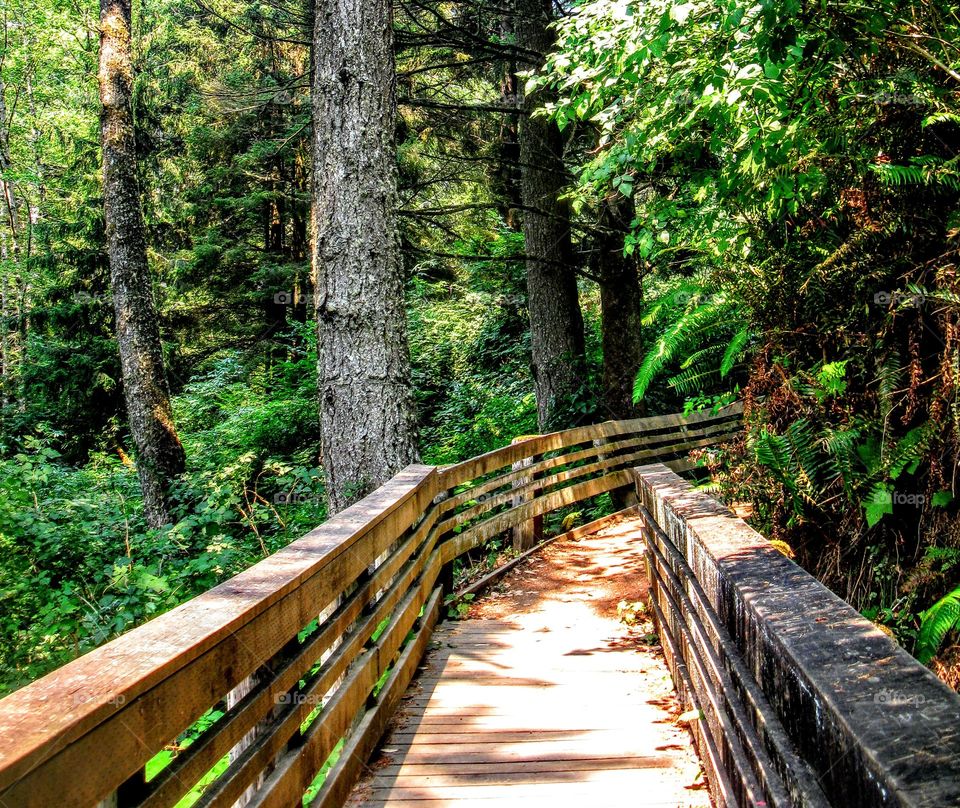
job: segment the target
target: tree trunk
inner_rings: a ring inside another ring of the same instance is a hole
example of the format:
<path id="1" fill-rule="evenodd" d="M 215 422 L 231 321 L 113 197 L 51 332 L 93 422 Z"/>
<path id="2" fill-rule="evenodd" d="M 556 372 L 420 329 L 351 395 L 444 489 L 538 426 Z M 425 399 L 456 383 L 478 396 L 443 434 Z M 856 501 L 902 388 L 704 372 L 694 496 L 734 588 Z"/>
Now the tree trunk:
<path id="1" fill-rule="evenodd" d="M 137 451 L 137 466 L 148 525 L 157 528 L 170 521 L 169 486 L 184 470 L 185 456 L 173 422 L 147 257 L 146 236 L 138 185 L 132 111 L 131 0 L 101 0 L 101 28 L 99 78 L 102 107 L 101 131 L 106 232 L 117 333 L 128 422 Z"/>
<path id="2" fill-rule="evenodd" d="M 594 271 L 600 285 L 601 299 L 603 370 L 602 404 L 605 418 L 617 420 L 636 417 L 642 414 L 640 408 L 632 402 L 634 382 L 642 360 L 642 293 L 636 262 L 624 255 L 624 243 L 632 215 L 632 206 L 622 199 L 618 202 L 608 200 L 603 203 L 599 224 L 599 234 L 594 243 Z"/>
<path id="3" fill-rule="evenodd" d="M 313 256 L 318 334 L 318 362 L 323 461 L 331 510 L 339 511 L 417 459 L 415 417 L 411 388 L 402 273 L 396 215 L 395 112 L 396 104 L 391 3 L 387 0 L 318 0 L 315 8 L 313 97 L 314 143 Z"/>
<path id="4" fill-rule="evenodd" d="M 520 146 L 520 121 L 519 106 L 522 86 L 515 55 L 508 55 L 506 69 L 501 85 L 500 103 L 504 108 L 511 107 L 518 109 L 516 114 L 501 115 L 496 164 L 491 174 L 490 188 L 495 200 L 500 206 L 500 212 L 508 227 L 516 231 L 522 230 L 522 216 L 518 215 L 523 205 Z M 502 41 L 511 41 L 514 36 L 513 17 L 507 16 L 500 23 L 500 37 Z"/>
<path id="5" fill-rule="evenodd" d="M 584 326 L 579 302 L 568 205 L 561 199 L 567 180 L 563 157 L 563 141 L 561 133 L 553 120 L 529 114 L 539 105 L 529 96 L 522 101 L 525 111 L 519 131 L 525 248 L 527 257 L 528 306 L 531 330 L 532 364 L 537 397 L 538 419 L 541 430 L 569 425 L 572 419 L 569 406 L 586 382 Z M 549 27 L 552 17 L 552 0 L 517 0 L 516 34 L 519 46 L 543 56 L 554 46 L 554 34 Z"/>
<path id="6" fill-rule="evenodd" d="M 9 235 L 5 232 L 0 243 L 0 267 L 2 271 L 2 335 L 2 374 L 0 380 L 2 391 L 2 406 L 5 411 L 11 402 L 11 392 L 16 389 L 15 362 L 13 358 L 15 350 L 11 326 L 20 321 L 14 316 L 8 293 L 10 285 L 10 274 L 14 276 L 14 285 L 23 275 L 20 264 L 21 258 L 19 246 L 20 232 L 18 204 L 16 188 L 12 180 L 5 179 L 11 172 L 11 168 L 7 109 L 5 104 L 6 87 L 2 74 L 0 74 L 0 192 L 4 224 Z"/>

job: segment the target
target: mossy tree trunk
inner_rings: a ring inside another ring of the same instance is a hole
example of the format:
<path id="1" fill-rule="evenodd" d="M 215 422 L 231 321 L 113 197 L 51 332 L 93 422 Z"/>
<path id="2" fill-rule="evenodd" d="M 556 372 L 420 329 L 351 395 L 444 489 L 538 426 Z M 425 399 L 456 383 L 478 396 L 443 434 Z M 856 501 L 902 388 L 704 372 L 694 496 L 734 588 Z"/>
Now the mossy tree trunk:
<path id="1" fill-rule="evenodd" d="M 152 527 L 161 527 L 170 520 L 170 484 L 184 472 L 185 455 L 174 425 L 147 257 L 147 244 L 138 182 L 132 109 L 131 0 L 101 0 L 99 81 L 102 107 L 101 134 L 106 238 L 127 417 L 137 453 L 137 465 L 147 522 Z"/>

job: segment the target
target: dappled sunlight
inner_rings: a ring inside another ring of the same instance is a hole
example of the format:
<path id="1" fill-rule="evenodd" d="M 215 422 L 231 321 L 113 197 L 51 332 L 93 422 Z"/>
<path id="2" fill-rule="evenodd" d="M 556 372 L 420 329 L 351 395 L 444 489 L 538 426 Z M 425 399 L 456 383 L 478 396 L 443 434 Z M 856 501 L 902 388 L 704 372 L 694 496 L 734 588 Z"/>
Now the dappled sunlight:
<path id="1" fill-rule="evenodd" d="M 567 805 L 592 800 L 603 805 L 620 804 L 627 794 L 643 794 L 643 805 L 710 806 L 689 736 L 676 719 L 679 711 L 668 669 L 657 651 L 641 644 L 639 632 L 618 620 L 617 607 L 621 600 L 639 601 L 647 592 L 637 520 L 621 521 L 598 535 L 557 542 L 511 572 L 496 590 L 475 604 L 469 620 L 447 623 L 436 631 L 432 647 L 405 698 L 386 741 L 351 800 L 350 805 L 377 806 L 415 802 L 422 806 L 489 804 Z"/>

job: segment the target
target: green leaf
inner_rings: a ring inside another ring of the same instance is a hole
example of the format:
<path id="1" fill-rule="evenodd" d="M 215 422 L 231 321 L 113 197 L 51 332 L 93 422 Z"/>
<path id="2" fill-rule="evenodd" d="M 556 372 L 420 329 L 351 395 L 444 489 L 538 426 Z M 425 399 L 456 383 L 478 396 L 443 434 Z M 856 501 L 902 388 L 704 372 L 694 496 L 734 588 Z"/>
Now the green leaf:
<path id="1" fill-rule="evenodd" d="M 878 483 L 872 489 L 867 499 L 862 503 L 865 510 L 867 522 L 869 527 L 875 526 L 885 515 L 893 513 L 893 507 L 892 486 L 885 483 Z"/>
<path id="2" fill-rule="evenodd" d="M 954 497 L 953 493 L 948 490 L 941 490 L 934 494 L 931 499 L 931 507 L 946 507 L 953 501 Z"/>
<path id="3" fill-rule="evenodd" d="M 929 663 L 936 654 L 946 635 L 951 629 L 955 628 L 960 620 L 960 586 L 938 601 L 921 615 L 921 623 L 916 646 L 916 656 L 919 661 L 925 664 Z"/>

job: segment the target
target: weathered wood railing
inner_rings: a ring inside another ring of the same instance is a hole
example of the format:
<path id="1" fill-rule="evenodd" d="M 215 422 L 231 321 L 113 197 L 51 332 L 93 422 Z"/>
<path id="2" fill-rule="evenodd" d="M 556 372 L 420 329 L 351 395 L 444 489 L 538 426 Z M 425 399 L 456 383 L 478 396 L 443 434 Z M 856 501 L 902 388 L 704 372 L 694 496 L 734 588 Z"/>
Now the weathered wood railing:
<path id="1" fill-rule="evenodd" d="M 445 579 L 454 560 L 493 536 L 539 516 L 633 483 L 630 468 L 655 459 L 683 468 L 687 451 L 727 439 L 739 429 L 740 408 L 735 405 L 716 414 L 674 415 L 599 424 L 531 438 L 447 468 L 411 466 L 372 494 L 281 551 L 221 585 L 88 654 L 0 701 L 0 807 L 5 808 L 64 806 L 172 806 L 202 787 L 197 806 L 294 806 L 309 793 L 313 806 L 341 805 L 415 671 L 441 610 Z M 147 764 L 175 743 L 203 717 L 207 725 L 162 768 Z M 326 778 L 318 792 L 310 790 L 322 770 Z"/>
<path id="2" fill-rule="evenodd" d="M 653 606 L 663 647 L 685 709 L 697 709 L 700 717 L 690 724 L 717 805 L 741 808 L 884 808 L 888 806 L 934 808 L 960 805 L 960 698 L 897 644 L 714 499 L 694 489 L 661 464 L 635 469 Z"/>

